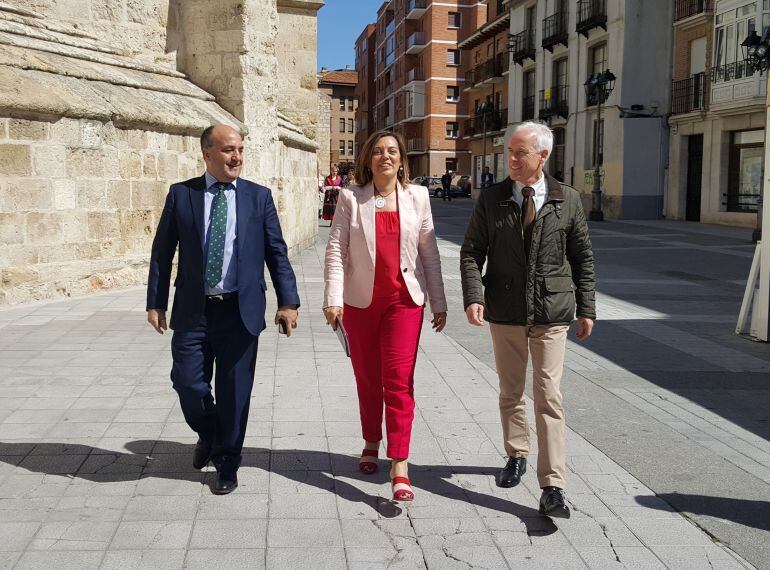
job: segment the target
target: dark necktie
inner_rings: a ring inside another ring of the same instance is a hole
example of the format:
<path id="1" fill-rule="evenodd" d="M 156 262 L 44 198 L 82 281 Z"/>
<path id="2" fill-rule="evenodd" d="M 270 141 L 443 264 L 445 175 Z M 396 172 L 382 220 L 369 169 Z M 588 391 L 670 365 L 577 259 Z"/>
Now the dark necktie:
<path id="1" fill-rule="evenodd" d="M 522 206 L 522 226 L 525 239 L 529 244 L 531 237 L 533 224 L 536 216 L 534 200 L 534 189 L 529 186 L 525 186 L 521 191 L 523 197 Z"/>
<path id="2" fill-rule="evenodd" d="M 227 199 L 225 195 L 225 190 L 231 185 L 220 183 L 216 184 L 217 192 L 213 199 L 211 209 L 212 211 L 209 232 L 209 242 L 205 273 L 205 280 L 209 287 L 214 287 L 222 280 L 222 270 L 226 238 L 227 218 Z"/>

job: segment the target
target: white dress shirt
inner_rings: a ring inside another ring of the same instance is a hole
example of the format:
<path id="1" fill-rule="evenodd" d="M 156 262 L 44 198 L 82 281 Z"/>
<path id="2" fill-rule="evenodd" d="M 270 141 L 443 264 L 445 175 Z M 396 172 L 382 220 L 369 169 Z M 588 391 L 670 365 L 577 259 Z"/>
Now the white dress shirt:
<path id="1" fill-rule="evenodd" d="M 540 179 L 530 186 L 534 189 L 534 197 L 533 195 L 536 215 L 547 200 L 547 189 L 545 177 L 545 174 L 541 174 Z M 523 196 L 521 192 L 525 185 L 515 180 L 515 191 L 513 194 L 513 198 L 521 208 L 523 201 Z"/>
<path id="2" fill-rule="evenodd" d="M 204 282 L 205 295 L 214 295 L 237 290 L 237 267 L 236 200 L 237 179 L 230 183 L 233 187 L 228 187 L 224 192 L 227 202 L 227 219 L 222 272 L 222 280 L 214 287 L 210 287 Z M 210 234 L 210 226 L 213 200 L 218 191 L 215 185 L 219 184 L 218 180 L 206 171 L 204 174 L 206 186 L 206 190 L 204 198 L 205 244 L 204 251 L 207 259 Z"/>

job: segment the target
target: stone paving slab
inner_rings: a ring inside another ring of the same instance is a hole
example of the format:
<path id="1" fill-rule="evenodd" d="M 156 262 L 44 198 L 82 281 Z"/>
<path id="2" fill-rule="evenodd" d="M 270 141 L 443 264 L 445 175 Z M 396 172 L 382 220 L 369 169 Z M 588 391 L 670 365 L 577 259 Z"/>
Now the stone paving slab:
<path id="1" fill-rule="evenodd" d="M 568 430 L 568 495 L 574 518 L 555 522 L 537 514 L 538 486 L 533 470 L 516 489 L 498 489 L 492 480 L 504 457 L 497 413 L 495 371 L 447 335 L 435 335 L 425 321 L 415 383 L 417 405 L 410 470 L 417 497 L 411 506 L 392 504 L 386 470 L 365 478 L 355 470 L 361 445 L 353 373 L 320 314 L 322 280 L 320 243 L 295 258 L 303 306 L 298 329 L 290 340 L 278 336 L 272 325 L 262 334 L 240 488 L 229 497 L 211 495 L 212 468 L 196 473 L 189 463 L 195 439 L 184 423 L 168 379 L 170 335 L 158 336 L 144 322 L 143 289 L 0 311 L 0 380 L 5 396 L 0 407 L 0 568 L 197 568 L 201 567 L 418 568 L 608 567 L 653 568 L 751 567 L 748 563 L 712 539 L 577 433 Z M 676 414 L 687 403 L 672 398 L 669 405 L 620 389 L 638 405 L 656 406 L 656 414 Z M 587 371 L 615 370 L 606 362 L 571 345 L 572 356 L 581 355 Z M 689 416 L 677 415 L 681 431 L 701 419 L 715 430 L 722 429 L 698 409 L 689 409 Z M 452 250 L 452 244 L 442 241 L 442 251 Z"/>

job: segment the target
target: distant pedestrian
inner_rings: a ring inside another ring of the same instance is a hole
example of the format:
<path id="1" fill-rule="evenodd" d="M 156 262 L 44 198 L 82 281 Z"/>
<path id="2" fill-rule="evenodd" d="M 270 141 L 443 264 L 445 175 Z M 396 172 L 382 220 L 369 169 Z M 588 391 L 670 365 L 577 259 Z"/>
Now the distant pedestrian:
<path id="1" fill-rule="evenodd" d="M 514 487 L 526 470 L 530 444 L 524 392 L 528 357 L 532 356 L 534 405 L 538 442 L 537 476 L 542 492 L 539 509 L 542 514 L 565 518 L 570 516 L 564 493 L 566 481 L 565 422 L 560 389 L 568 328 L 578 314 L 577 340 L 584 340 L 591 334 L 595 317 L 595 281 L 593 253 L 579 193 L 542 171 L 552 149 L 554 136 L 547 125 L 526 121 L 516 127 L 507 146 L 510 177 L 481 193 L 469 222 L 461 250 L 461 279 L 467 318 L 470 324 L 482 327 L 484 319 L 489 322 L 500 387 L 499 403 L 507 462 L 496 480 L 499 487 Z M 486 271 L 482 279 L 482 269 L 486 262 Z"/>
<path id="2" fill-rule="evenodd" d="M 451 201 L 451 191 L 452 171 L 448 169 L 442 177 L 441 176 L 441 181 L 443 190 L 443 194 L 442 196 L 444 201 Z"/>
<path id="3" fill-rule="evenodd" d="M 494 175 L 490 171 L 489 167 L 485 166 L 482 173 L 481 178 L 481 188 L 488 188 L 494 184 Z"/>

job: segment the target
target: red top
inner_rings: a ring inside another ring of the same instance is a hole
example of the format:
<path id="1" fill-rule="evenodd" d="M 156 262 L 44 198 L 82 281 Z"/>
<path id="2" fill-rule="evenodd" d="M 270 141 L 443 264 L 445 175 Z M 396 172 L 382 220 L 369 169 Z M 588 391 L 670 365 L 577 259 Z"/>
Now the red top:
<path id="1" fill-rule="evenodd" d="M 330 176 L 332 175 L 328 175 L 324 180 L 324 186 L 341 186 L 342 184 L 342 178 L 338 175 L 335 177 Z"/>
<path id="2" fill-rule="evenodd" d="M 400 235 L 399 212 L 376 212 L 376 256 L 375 267 L 374 296 L 386 296 L 407 291 L 405 282 L 401 273 L 400 262 Z"/>

